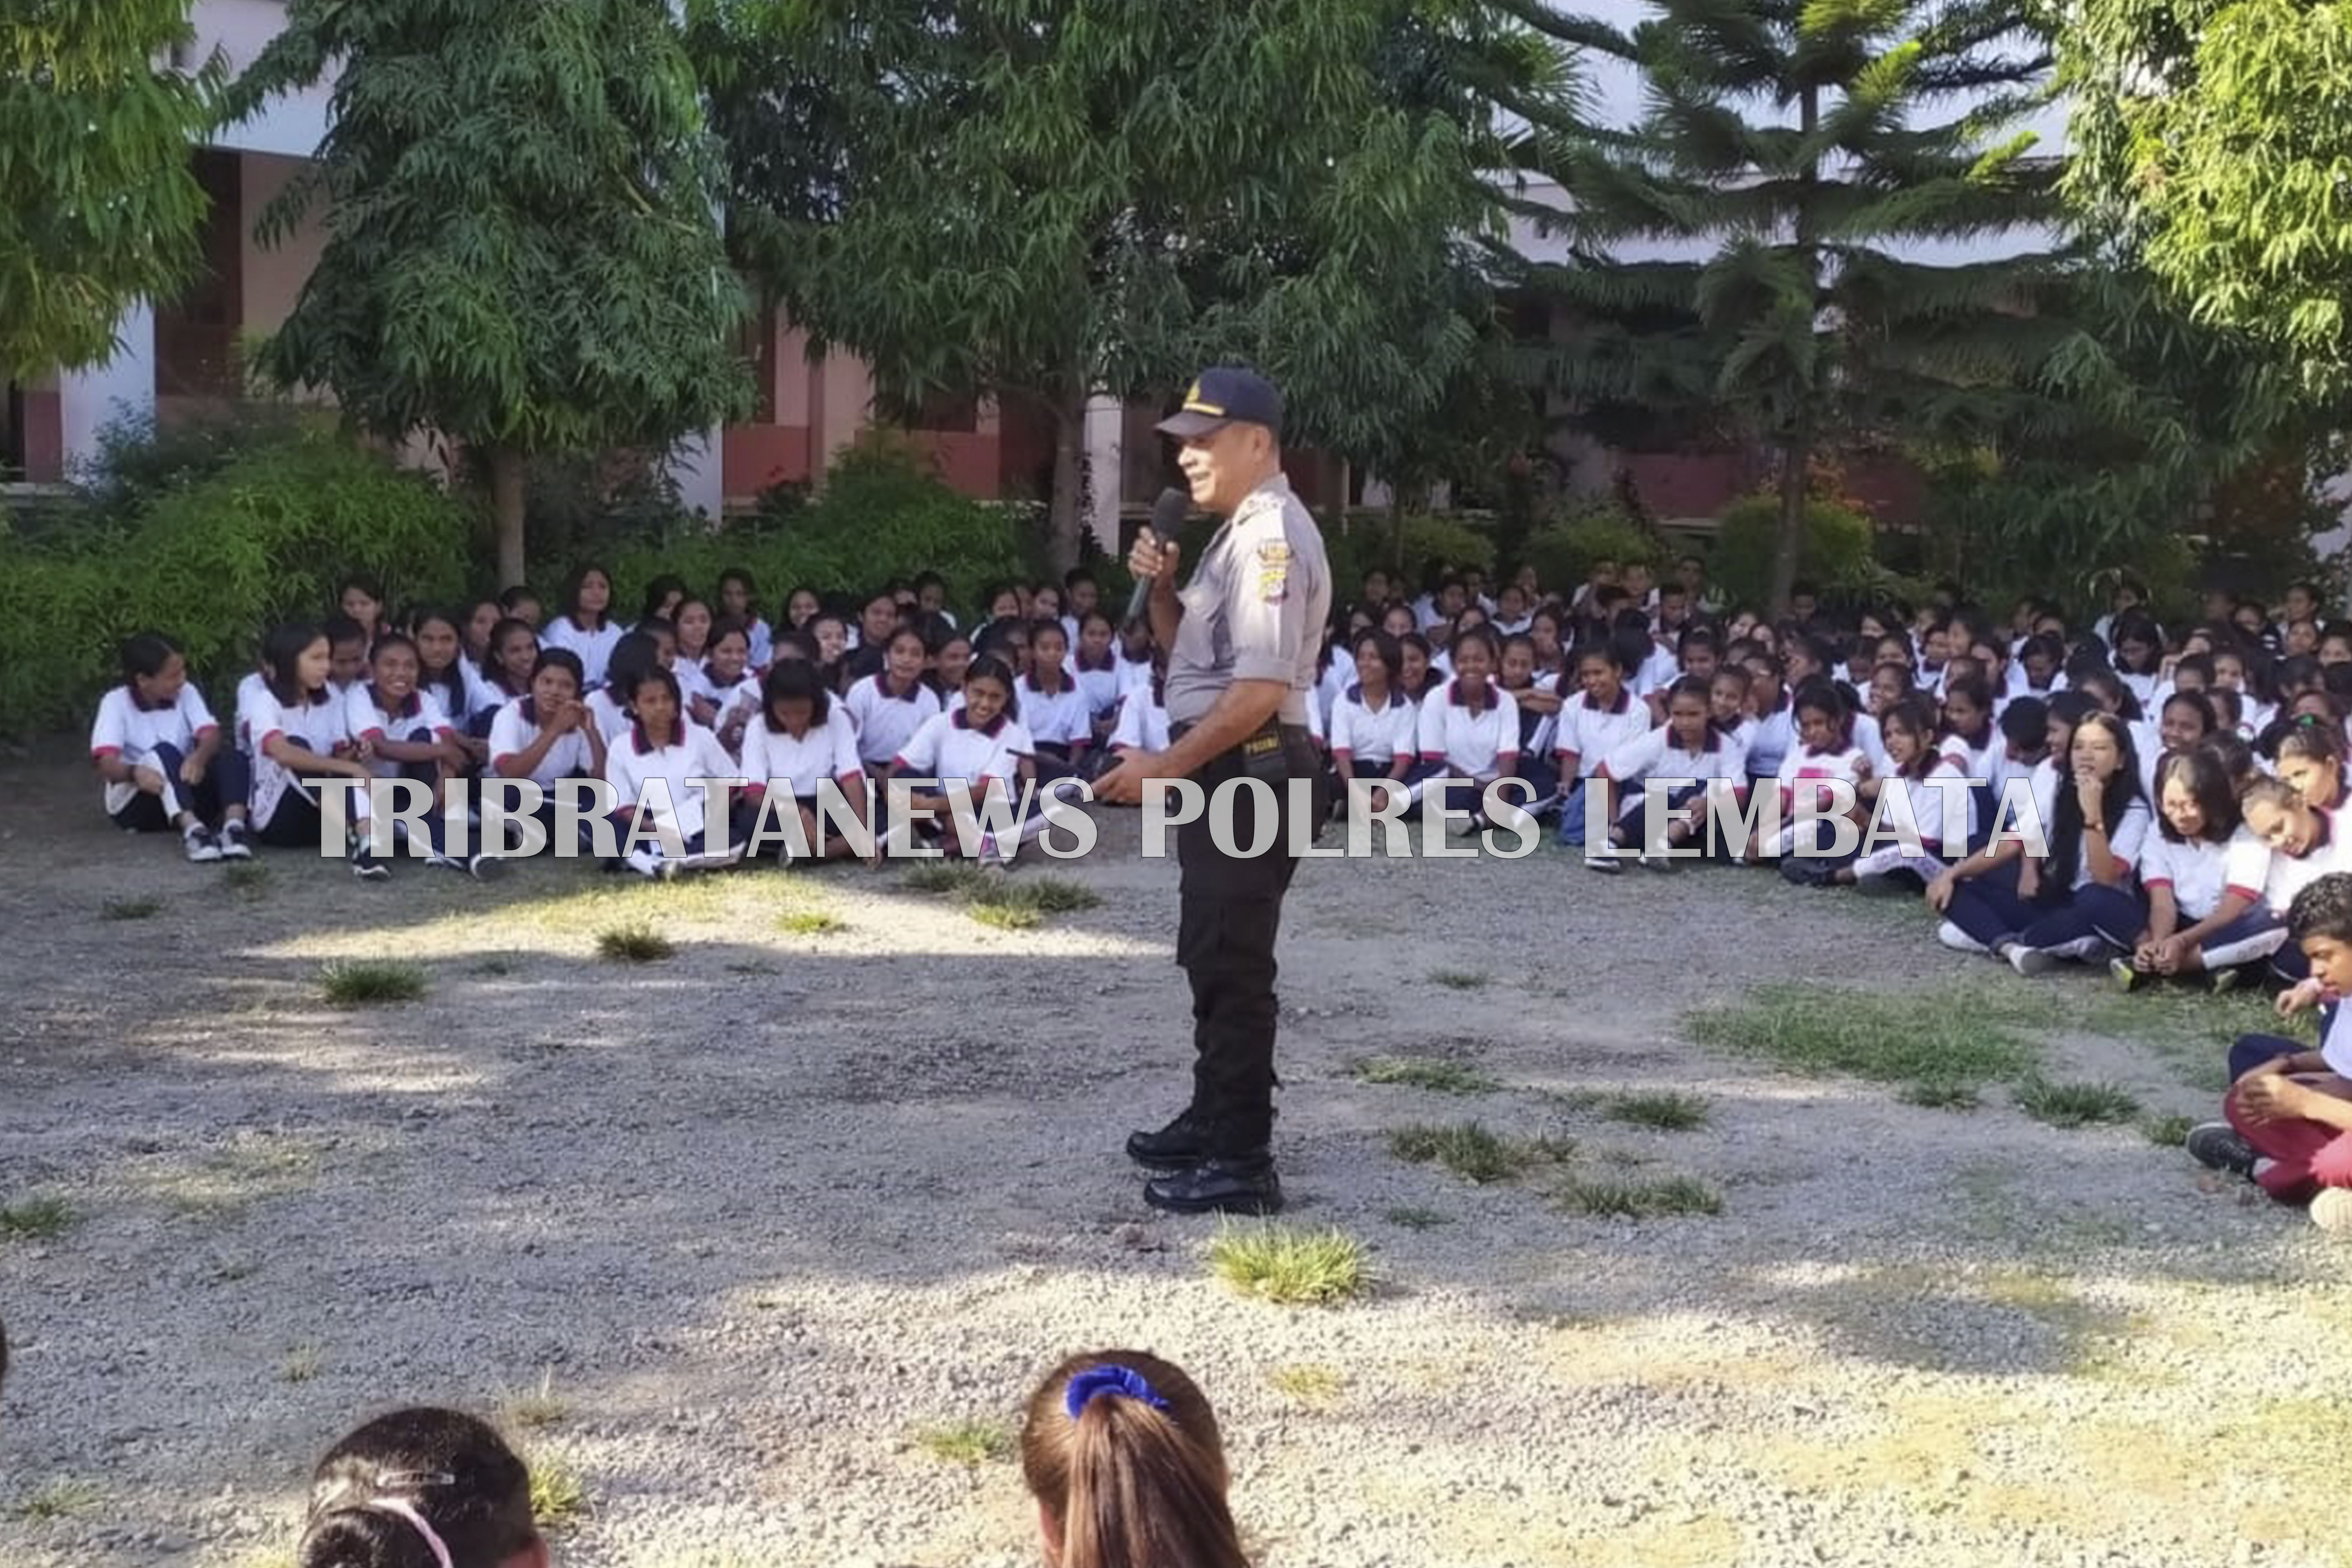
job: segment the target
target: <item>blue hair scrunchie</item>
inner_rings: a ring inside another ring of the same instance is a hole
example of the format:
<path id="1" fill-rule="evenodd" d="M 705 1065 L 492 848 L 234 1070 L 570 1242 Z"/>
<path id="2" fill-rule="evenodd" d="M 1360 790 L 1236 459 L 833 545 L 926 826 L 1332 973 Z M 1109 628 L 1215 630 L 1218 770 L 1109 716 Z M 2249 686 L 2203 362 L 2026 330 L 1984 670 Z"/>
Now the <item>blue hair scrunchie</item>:
<path id="1" fill-rule="evenodd" d="M 1137 1400 L 1162 1412 L 1171 1410 L 1170 1405 L 1138 1371 L 1122 1365 L 1109 1364 L 1090 1367 L 1069 1377 L 1066 1392 L 1066 1408 L 1070 1418 L 1076 1421 L 1092 1400 L 1106 1394 Z"/>

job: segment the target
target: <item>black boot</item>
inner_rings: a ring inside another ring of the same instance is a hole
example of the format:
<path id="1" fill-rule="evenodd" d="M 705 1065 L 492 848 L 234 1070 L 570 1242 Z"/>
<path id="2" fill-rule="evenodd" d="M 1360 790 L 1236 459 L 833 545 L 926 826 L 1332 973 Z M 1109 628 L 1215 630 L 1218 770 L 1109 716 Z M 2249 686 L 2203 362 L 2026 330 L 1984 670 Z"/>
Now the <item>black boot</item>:
<path id="1" fill-rule="evenodd" d="M 1144 1190 L 1145 1202 L 1154 1208 L 1179 1214 L 1228 1213 L 1264 1215 L 1277 1213 L 1285 1202 L 1270 1152 L 1263 1148 L 1241 1156 L 1210 1156 L 1186 1168 L 1148 1182 Z"/>
<path id="2" fill-rule="evenodd" d="M 1190 1106 L 1158 1131 L 1134 1131 L 1126 1142 L 1126 1151 L 1131 1160 L 1147 1168 L 1168 1171 L 1182 1170 L 1208 1157 L 1210 1151 L 1210 1123 Z"/>

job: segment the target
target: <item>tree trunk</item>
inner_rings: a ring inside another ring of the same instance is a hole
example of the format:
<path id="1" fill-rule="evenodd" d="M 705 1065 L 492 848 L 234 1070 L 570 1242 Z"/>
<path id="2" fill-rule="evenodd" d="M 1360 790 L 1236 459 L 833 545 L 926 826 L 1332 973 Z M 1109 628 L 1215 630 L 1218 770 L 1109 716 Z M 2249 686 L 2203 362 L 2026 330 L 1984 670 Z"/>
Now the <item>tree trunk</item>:
<path id="1" fill-rule="evenodd" d="M 510 447 L 493 447 L 488 456 L 496 531 L 499 581 L 503 588 L 522 584 L 526 579 L 525 529 L 525 494 L 526 465 L 523 454 Z"/>
<path id="2" fill-rule="evenodd" d="M 1401 576 L 1404 568 L 1404 532 L 1405 509 L 1402 487 L 1391 480 L 1390 494 L 1390 568 L 1392 574 Z M 1400 582 L 1392 585 L 1400 598 L 1410 599 L 1416 587 Z"/>
<path id="3" fill-rule="evenodd" d="M 1074 390 L 1064 391 L 1055 406 L 1055 437 L 1052 489 L 1047 518 L 1047 562 L 1057 580 L 1078 564 L 1084 523 L 1085 478 L 1085 428 L 1088 396 L 1082 384 Z"/>
<path id="4" fill-rule="evenodd" d="M 1782 448 L 1779 521 L 1768 596 L 1768 615 L 1776 624 L 1788 615 L 1801 555 L 1807 505 L 1807 480 L 1812 445 L 1810 418 L 1801 417 L 1797 431 Z"/>

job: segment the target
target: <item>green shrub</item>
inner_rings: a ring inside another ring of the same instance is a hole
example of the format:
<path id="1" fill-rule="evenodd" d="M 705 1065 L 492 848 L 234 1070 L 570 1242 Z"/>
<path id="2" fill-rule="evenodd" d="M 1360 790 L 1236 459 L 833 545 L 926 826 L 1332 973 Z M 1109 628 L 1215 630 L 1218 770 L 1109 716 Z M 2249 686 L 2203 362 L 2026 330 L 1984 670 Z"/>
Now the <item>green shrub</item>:
<path id="1" fill-rule="evenodd" d="M 1595 562 L 1643 563 L 1657 570 L 1666 565 L 1669 552 L 1663 541 L 1614 502 L 1603 498 L 1562 513 L 1530 536 L 1525 549 L 1526 561 L 1537 568 L 1541 587 L 1568 595 L 1587 580 Z"/>
<path id="2" fill-rule="evenodd" d="M 1402 521 L 1402 569 L 1406 584 L 1416 588 L 1429 571 L 1480 571 L 1492 582 L 1496 567 L 1496 545 L 1491 531 L 1460 516 L 1408 513 Z M 1348 602 L 1357 595 L 1364 573 L 1376 567 L 1396 574 L 1400 570 L 1397 532 L 1385 513 L 1352 517 L 1345 535 L 1326 531 L 1326 548 L 1331 563 L 1336 601 Z"/>
<path id="3" fill-rule="evenodd" d="M 215 711 L 226 720 L 233 689 L 270 624 L 329 614 L 340 578 L 355 571 L 379 576 L 394 604 L 453 598 L 465 587 L 472 524 L 467 510 L 428 479 L 328 431 L 288 427 L 275 443 L 228 455 L 216 468 L 190 457 L 180 470 L 197 477 L 175 489 L 131 459 L 128 447 L 118 451 L 108 506 L 95 510 L 95 527 L 34 543 L 0 531 L 0 732 L 79 722 L 115 675 L 115 647 L 131 632 L 152 627 L 180 641 Z"/>
<path id="4" fill-rule="evenodd" d="M 1854 598 L 1869 593 L 1874 581 L 1874 531 L 1870 518 L 1826 501 L 1813 500 L 1808 504 L 1798 575 L 1830 598 Z M 1735 503 L 1722 514 L 1716 547 L 1710 561 L 1710 574 L 1729 603 L 1762 605 L 1767 597 L 1779 531 L 1779 500 L 1774 494 L 1759 494 Z"/>

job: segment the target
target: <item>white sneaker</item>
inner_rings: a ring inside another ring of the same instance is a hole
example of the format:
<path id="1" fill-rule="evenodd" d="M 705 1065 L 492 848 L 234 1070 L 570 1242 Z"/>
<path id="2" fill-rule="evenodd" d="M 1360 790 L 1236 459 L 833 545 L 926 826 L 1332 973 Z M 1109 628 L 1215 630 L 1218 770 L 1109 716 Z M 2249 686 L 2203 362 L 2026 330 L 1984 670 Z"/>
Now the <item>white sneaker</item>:
<path id="1" fill-rule="evenodd" d="M 1990 951 L 1971 937 L 1953 921 L 1946 921 L 1940 923 L 1937 934 L 1937 941 L 1947 948 L 1961 952 L 1981 955 Z"/>
<path id="2" fill-rule="evenodd" d="M 2032 948 L 2020 942 L 2010 945 L 2007 955 L 2010 964 L 2019 974 L 2029 977 L 2045 976 L 2055 968 L 2059 962 L 2057 955 L 2046 950 Z"/>
<path id="3" fill-rule="evenodd" d="M 184 847 L 186 858 L 191 863 L 208 863 L 219 861 L 223 857 L 222 847 L 211 830 L 201 826 L 191 826 L 184 835 Z"/>
<path id="4" fill-rule="evenodd" d="M 2321 1190 L 2310 1203 L 2310 1215 L 2315 1226 L 2334 1235 L 2352 1232 L 2352 1189 L 2328 1187 Z"/>
<path id="5" fill-rule="evenodd" d="M 651 849 L 641 847 L 629 853 L 624 859 L 629 868 L 649 879 L 659 879 L 668 874 L 666 862 Z"/>
<path id="6" fill-rule="evenodd" d="M 1588 846 L 1586 856 L 1587 868 L 1595 872 L 1612 876 L 1620 873 L 1622 868 L 1616 850 L 1612 845 Z"/>

